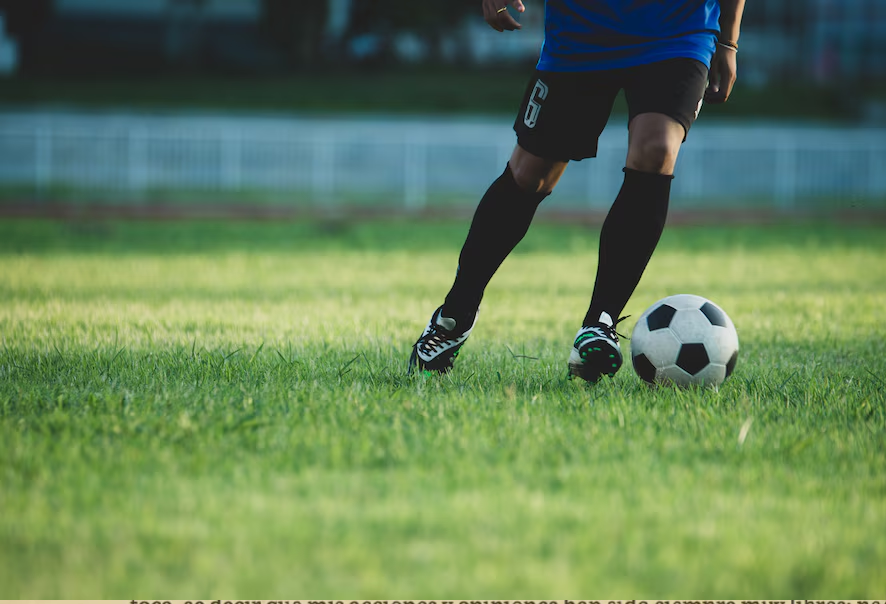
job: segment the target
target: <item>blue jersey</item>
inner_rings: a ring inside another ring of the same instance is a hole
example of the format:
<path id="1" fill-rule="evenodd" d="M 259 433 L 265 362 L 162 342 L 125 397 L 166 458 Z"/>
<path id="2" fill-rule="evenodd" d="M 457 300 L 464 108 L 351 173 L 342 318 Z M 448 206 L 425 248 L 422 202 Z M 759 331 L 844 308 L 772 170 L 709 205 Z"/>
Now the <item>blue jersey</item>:
<path id="1" fill-rule="evenodd" d="M 538 65 L 540 71 L 593 71 L 635 66 L 673 58 L 689 58 L 698 60 L 709 67 L 719 30 L 720 0 L 545 0 L 545 37 Z"/>

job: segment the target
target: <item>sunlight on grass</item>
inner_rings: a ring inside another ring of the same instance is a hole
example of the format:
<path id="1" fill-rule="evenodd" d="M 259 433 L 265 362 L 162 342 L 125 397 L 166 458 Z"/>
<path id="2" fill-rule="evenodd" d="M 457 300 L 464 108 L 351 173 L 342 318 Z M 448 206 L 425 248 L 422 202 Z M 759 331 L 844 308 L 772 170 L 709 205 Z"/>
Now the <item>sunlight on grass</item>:
<path id="1" fill-rule="evenodd" d="M 770 597 L 869 598 L 883 593 L 886 558 L 886 334 L 886 240 L 881 229 L 824 226 L 669 230 L 628 308 L 627 331 L 647 305 L 672 293 L 697 293 L 718 302 L 734 320 L 742 343 L 738 369 L 718 392 L 648 388 L 627 366 L 614 379 L 592 387 L 565 380 L 565 359 L 593 286 L 597 232 L 540 224 L 502 268 L 488 290 L 478 325 L 451 375 L 433 379 L 403 375 L 410 346 L 450 285 L 464 225 L 384 224 L 338 225 L 97 224 L 0 222 L 0 595 L 10 598 L 128 598 L 136 592 L 166 598 L 195 593 L 236 593 L 251 597 L 399 597 L 548 598 L 571 594 L 721 598 L 754 593 Z"/>

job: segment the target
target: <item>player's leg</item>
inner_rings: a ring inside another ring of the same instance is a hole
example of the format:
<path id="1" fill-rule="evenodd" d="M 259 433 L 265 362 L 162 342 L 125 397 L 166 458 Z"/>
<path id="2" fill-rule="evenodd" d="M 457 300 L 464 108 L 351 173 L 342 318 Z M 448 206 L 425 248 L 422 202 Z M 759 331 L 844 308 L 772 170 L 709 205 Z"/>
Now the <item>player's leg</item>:
<path id="1" fill-rule="evenodd" d="M 478 308 L 487 284 L 505 259 L 526 234 L 539 204 L 552 192 L 567 166 L 567 161 L 546 159 L 535 155 L 517 145 L 504 172 L 491 186 L 481 200 L 475 212 L 466 240 L 460 253 L 456 277 L 443 305 L 444 315 L 455 319 L 458 324 L 472 320 Z"/>
<path id="2" fill-rule="evenodd" d="M 661 236 L 666 220 L 674 167 L 685 132 L 681 124 L 665 114 L 647 113 L 636 116 L 630 123 L 630 139 L 623 184 L 604 222 L 601 232 L 598 268 L 592 301 L 584 321 L 585 325 L 597 321 L 603 312 L 614 319 L 619 316 L 636 287 Z"/>
<path id="3" fill-rule="evenodd" d="M 578 97 L 576 79 L 572 74 L 537 73 L 530 81 L 515 123 L 518 143 L 504 172 L 489 188 L 478 206 L 460 256 L 455 280 L 442 306 L 435 311 L 424 332 L 414 346 L 409 366 L 436 371 L 447 371 L 473 327 L 486 286 L 503 261 L 526 234 L 540 202 L 553 190 L 570 160 L 593 156 L 596 151 L 596 141 L 606 121 L 616 93 L 614 89 L 590 98 Z"/>
<path id="4" fill-rule="evenodd" d="M 492 277 L 505 259 L 526 234 L 539 204 L 553 190 L 567 166 L 567 161 L 545 159 L 528 152 L 517 144 L 504 172 L 488 189 L 476 209 L 467 237 L 460 253 L 455 280 L 442 306 L 435 311 L 423 333 L 414 346 L 409 364 L 410 368 L 444 372 L 450 369 L 457 354 L 473 328 L 484 291 Z"/>
<path id="5" fill-rule="evenodd" d="M 623 362 L 615 326 L 619 316 L 638 283 L 662 232 L 666 220 L 670 186 L 675 162 L 685 132 L 682 125 L 667 115 L 655 113 L 637 115 L 630 123 L 630 139 L 623 184 L 603 224 L 600 237 L 598 266 L 592 301 L 575 339 L 568 364 L 570 373 L 593 383 L 604 375 L 611 376 L 617 372 Z"/>
<path id="6" fill-rule="evenodd" d="M 675 163 L 682 143 L 698 111 L 706 83 L 707 71 L 703 65 L 688 58 L 645 66 L 633 70 L 625 89 L 630 112 L 629 131 L 629 147 L 622 187 L 605 220 L 601 232 L 597 273 L 591 302 L 576 339 L 569 363 L 570 373 L 594 382 L 604 375 L 612 375 L 621 367 L 622 359 L 615 324 L 642 276 L 662 233 L 666 220 Z"/>

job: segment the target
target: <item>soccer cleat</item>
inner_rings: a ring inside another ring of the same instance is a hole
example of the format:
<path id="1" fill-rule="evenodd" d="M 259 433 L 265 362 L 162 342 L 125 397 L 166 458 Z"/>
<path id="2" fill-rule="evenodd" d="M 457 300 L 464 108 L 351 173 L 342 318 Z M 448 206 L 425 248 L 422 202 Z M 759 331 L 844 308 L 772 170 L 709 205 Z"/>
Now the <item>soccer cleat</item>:
<path id="1" fill-rule="evenodd" d="M 408 366 L 408 373 L 412 373 L 416 369 L 427 372 L 447 373 L 452 367 L 454 361 L 473 328 L 478 314 L 474 314 L 474 319 L 471 326 L 466 331 L 456 331 L 456 319 L 441 316 L 442 306 L 433 313 L 428 325 L 413 347 Z"/>
<path id="2" fill-rule="evenodd" d="M 569 376 L 579 377 L 591 383 L 597 382 L 601 377 L 606 376 L 612 377 L 622 365 L 623 359 L 615 326 L 626 317 L 620 319 L 614 323 L 609 313 L 602 312 L 596 325 L 584 326 L 577 332 L 568 362 Z"/>

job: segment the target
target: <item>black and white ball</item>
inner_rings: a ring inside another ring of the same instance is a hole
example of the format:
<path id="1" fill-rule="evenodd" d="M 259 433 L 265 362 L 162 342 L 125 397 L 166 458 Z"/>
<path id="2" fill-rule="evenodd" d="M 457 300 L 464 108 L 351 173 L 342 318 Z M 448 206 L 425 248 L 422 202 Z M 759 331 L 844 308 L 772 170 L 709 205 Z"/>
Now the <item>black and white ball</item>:
<path id="1" fill-rule="evenodd" d="M 630 340 L 633 367 L 639 376 L 647 382 L 656 384 L 669 383 L 683 387 L 696 385 L 715 388 L 724 382 L 734 370 L 738 356 L 739 344 L 736 330 L 730 318 L 719 306 L 702 297 L 689 294 L 680 294 L 667 297 L 650 306 L 637 321 Z"/>

